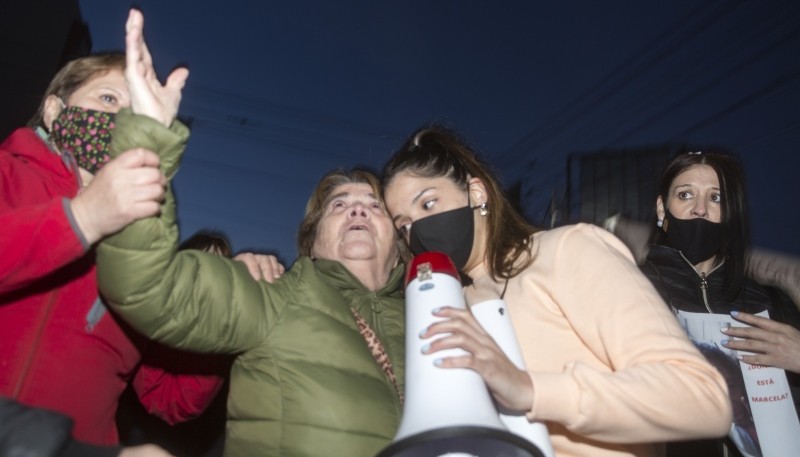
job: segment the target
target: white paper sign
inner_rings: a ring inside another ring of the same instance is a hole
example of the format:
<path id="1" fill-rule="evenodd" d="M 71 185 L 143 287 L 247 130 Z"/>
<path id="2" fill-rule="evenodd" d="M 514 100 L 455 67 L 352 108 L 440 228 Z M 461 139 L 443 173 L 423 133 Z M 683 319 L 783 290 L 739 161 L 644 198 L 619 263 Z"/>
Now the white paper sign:
<path id="1" fill-rule="evenodd" d="M 745 456 L 766 457 L 800 456 L 800 422 L 797 416 L 786 375 L 783 369 L 749 364 L 738 360 L 739 352 L 723 347 L 719 341 L 730 338 L 719 330 L 728 326 L 746 326 L 727 315 L 677 311 L 677 317 L 689 337 L 707 358 L 722 374 L 728 383 L 734 414 L 734 422 L 729 436 Z M 768 313 L 764 311 L 759 316 L 768 317 Z"/>

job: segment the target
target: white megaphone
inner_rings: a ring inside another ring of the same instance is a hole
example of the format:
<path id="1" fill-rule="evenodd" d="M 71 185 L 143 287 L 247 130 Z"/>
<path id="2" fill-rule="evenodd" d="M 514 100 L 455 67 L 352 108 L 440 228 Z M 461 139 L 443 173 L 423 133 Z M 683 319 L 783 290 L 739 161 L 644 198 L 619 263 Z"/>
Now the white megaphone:
<path id="1" fill-rule="evenodd" d="M 514 331 L 505 302 L 501 299 L 492 299 L 470 306 L 472 314 L 485 330 L 495 341 L 512 363 L 520 369 L 526 370 L 525 362 Z M 515 414 L 508 412 L 500 412 L 500 419 L 510 431 L 528 440 L 537 445 L 545 457 L 554 457 L 554 453 L 546 426 L 540 422 L 530 422 L 524 414 Z"/>
<path id="2" fill-rule="evenodd" d="M 490 457 L 552 457 L 552 450 L 544 428 L 544 447 L 521 435 L 510 432 L 501 420 L 484 382 L 478 373 L 469 369 L 442 369 L 434 365 L 434 359 L 465 354 L 462 349 L 450 349 L 431 354 L 422 354 L 422 348 L 427 342 L 418 337 L 421 331 L 440 319 L 432 314 L 433 309 L 443 306 L 466 309 L 458 272 L 448 256 L 438 252 L 426 252 L 416 256 L 408 266 L 405 282 L 406 318 L 406 347 L 405 400 L 403 418 L 393 442 L 379 453 L 377 457 Z M 549 450 L 549 454 L 545 454 L 542 448 Z"/>

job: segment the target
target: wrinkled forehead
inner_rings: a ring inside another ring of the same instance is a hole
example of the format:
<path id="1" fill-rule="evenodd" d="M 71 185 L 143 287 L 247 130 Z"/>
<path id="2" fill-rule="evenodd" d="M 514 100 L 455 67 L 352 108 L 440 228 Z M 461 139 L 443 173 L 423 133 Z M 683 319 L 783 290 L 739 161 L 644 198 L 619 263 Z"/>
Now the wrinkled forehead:
<path id="1" fill-rule="evenodd" d="M 342 199 L 353 200 L 357 199 L 369 201 L 380 201 L 380 197 L 377 193 L 377 189 L 373 188 L 373 186 L 367 183 L 347 183 L 336 186 L 332 189 L 325 201 L 327 204 L 335 200 Z"/>

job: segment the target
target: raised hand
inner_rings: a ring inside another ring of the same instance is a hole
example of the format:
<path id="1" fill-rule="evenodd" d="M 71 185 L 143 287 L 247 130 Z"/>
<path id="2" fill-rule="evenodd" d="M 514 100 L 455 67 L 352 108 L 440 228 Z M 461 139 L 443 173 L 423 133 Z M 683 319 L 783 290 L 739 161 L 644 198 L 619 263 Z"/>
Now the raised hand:
<path id="1" fill-rule="evenodd" d="M 741 354 L 740 359 L 746 363 L 769 366 L 780 368 L 794 372 L 800 373 L 800 331 L 789 325 L 765 318 L 742 312 L 730 313 L 734 319 L 749 325 L 749 327 L 732 327 L 720 330 L 727 336 L 739 338 L 723 341 L 723 346 L 730 349 L 755 353 L 751 355 Z"/>
<path id="2" fill-rule="evenodd" d="M 495 400 L 504 408 L 510 411 L 524 412 L 531 409 L 533 398 L 533 386 L 529 374 L 517 368 L 507 357 L 491 336 L 487 333 L 468 310 L 444 307 L 434 311 L 434 315 L 447 319 L 432 324 L 419 336 L 424 339 L 437 335 L 445 335 L 432 341 L 422 349 L 424 353 L 429 354 L 446 349 L 459 348 L 467 352 L 467 355 L 437 359 L 437 366 L 444 368 L 469 368 L 479 373 Z"/>
<path id="3" fill-rule="evenodd" d="M 131 106 L 134 113 L 151 117 L 168 127 L 172 124 L 177 114 L 181 98 L 181 92 L 188 77 L 188 69 L 184 68 L 175 69 L 168 77 L 165 85 L 161 85 L 155 73 L 151 57 L 143 35 L 143 16 L 141 12 L 131 8 L 126 25 L 126 66 L 125 75 L 128 83 L 131 99 Z"/>
<path id="4" fill-rule="evenodd" d="M 240 253 L 234 257 L 234 260 L 244 263 L 247 267 L 250 274 L 256 281 L 261 280 L 271 283 L 280 278 L 285 271 L 284 266 L 278 261 L 277 257 L 270 255 L 247 253 Z"/>
<path id="5" fill-rule="evenodd" d="M 139 148 L 127 151 L 109 162 L 101 169 L 88 186 L 83 189 L 80 194 L 71 201 L 71 210 L 76 223 L 87 241 L 91 244 L 119 230 L 133 221 L 158 214 L 165 193 L 166 179 L 159 169 L 159 157 L 151 151 Z"/>

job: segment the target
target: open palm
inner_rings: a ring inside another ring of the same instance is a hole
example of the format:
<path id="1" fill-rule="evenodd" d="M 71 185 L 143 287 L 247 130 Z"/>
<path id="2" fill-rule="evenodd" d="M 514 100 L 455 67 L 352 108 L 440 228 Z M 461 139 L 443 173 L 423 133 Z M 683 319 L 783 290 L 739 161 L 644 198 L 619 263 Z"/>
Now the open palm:
<path id="1" fill-rule="evenodd" d="M 129 87 L 131 99 L 131 106 L 134 113 L 148 116 L 155 119 L 169 128 L 177 114 L 181 98 L 181 93 L 188 75 L 188 69 L 184 68 L 175 69 L 168 77 L 164 86 L 160 83 L 156 76 L 151 57 L 143 36 L 143 25 L 144 21 L 142 13 L 135 9 L 131 9 L 126 25 L 126 67 L 125 74 Z"/>

